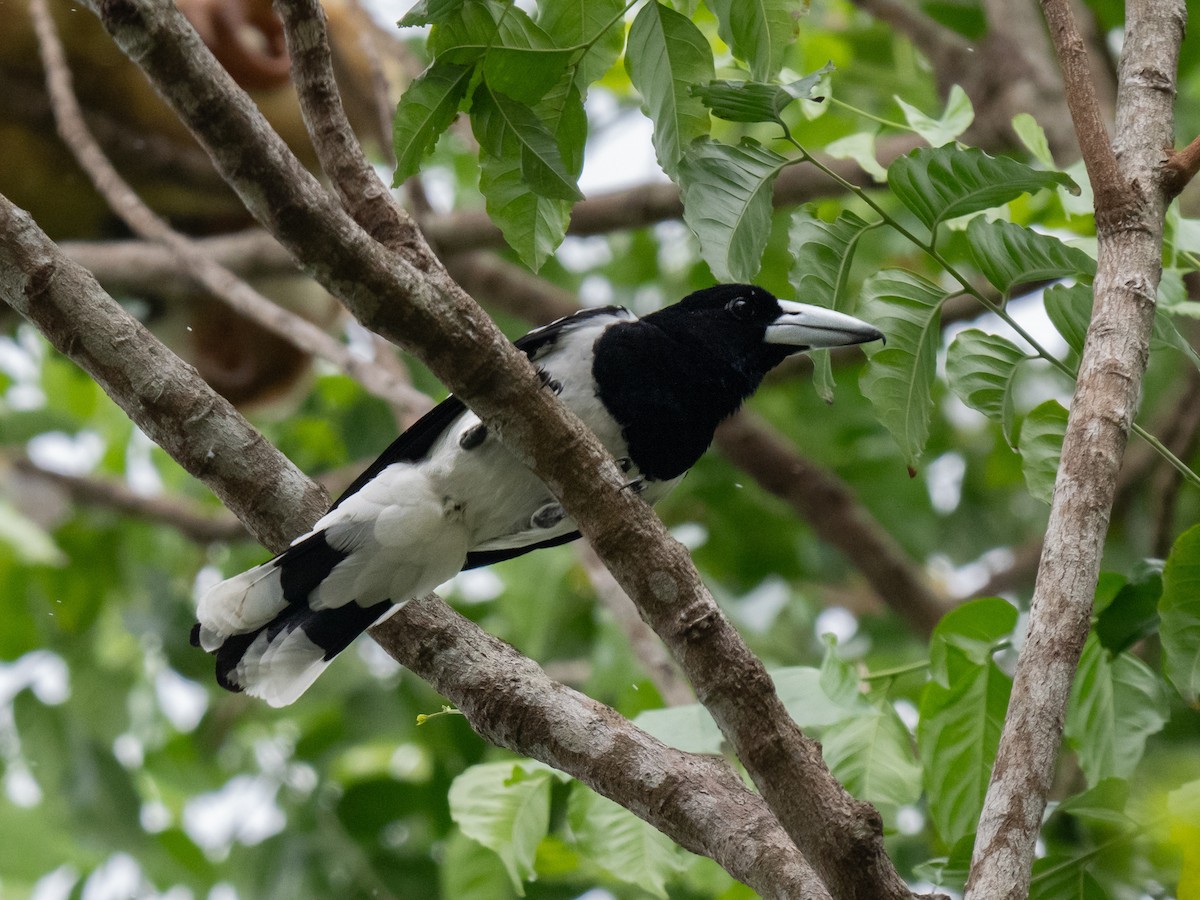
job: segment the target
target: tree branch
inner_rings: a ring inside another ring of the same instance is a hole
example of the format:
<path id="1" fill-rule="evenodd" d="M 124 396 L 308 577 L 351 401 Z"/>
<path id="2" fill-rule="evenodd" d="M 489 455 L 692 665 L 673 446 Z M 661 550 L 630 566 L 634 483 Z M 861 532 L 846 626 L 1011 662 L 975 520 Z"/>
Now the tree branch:
<path id="1" fill-rule="evenodd" d="M 141 519 L 169 526 L 190 539 L 202 543 L 243 540 L 250 537 L 244 524 L 232 514 L 216 515 L 206 511 L 194 503 L 162 496 L 149 496 L 135 492 L 126 485 L 115 480 L 68 475 L 43 469 L 27 459 L 19 458 L 13 461 L 13 467 L 19 477 L 46 482 L 62 490 L 76 503 L 115 511 Z"/>
<path id="2" fill-rule="evenodd" d="M 205 256 L 195 243 L 170 227 L 141 200 L 110 163 L 86 125 L 76 97 L 62 44 L 45 0 L 30 0 L 30 8 L 47 76 L 47 86 L 59 133 L 100 194 L 134 232 L 165 247 L 183 270 L 232 309 L 304 351 L 327 360 L 376 395 L 394 405 L 423 411 L 429 408 L 428 398 L 403 381 L 351 353 L 349 348 L 306 319 L 280 307 L 226 269 Z"/>
<path id="3" fill-rule="evenodd" d="M 1086 67 L 1066 2 L 1043 0 L 1066 77 L 1068 96 L 1095 188 L 1099 254 L 1094 307 L 1069 418 L 1025 644 L 1020 656 L 1008 712 L 979 827 L 966 894 L 967 898 L 1021 898 L 1027 895 L 1034 849 L 1054 771 L 1070 688 L 1089 627 L 1094 592 L 1120 464 L 1140 392 L 1161 265 L 1163 219 L 1169 198 L 1162 174 L 1162 153 L 1172 138 L 1175 71 L 1186 15 L 1182 2 L 1133 0 L 1126 6 L 1128 19 L 1120 71 L 1116 131 L 1120 160 L 1104 135 L 1088 82 L 1080 77 Z"/>
<path id="4" fill-rule="evenodd" d="M 392 201 L 390 193 L 366 159 L 346 117 L 334 75 L 324 10 L 316 0 L 276 0 L 275 9 L 282 20 L 289 53 L 292 59 L 292 78 L 297 90 L 302 113 L 323 171 L 329 179 L 346 211 L 364 230 L 386 247 L 397 250 L 408 249 L 413 256 L 423 254 L 422 242 L 414 240 L 415 228 L 403 210 Z"/>
<path id="5" fill-rule="evenodd" d="M 411 261 L 388 253 L 345 216 L 270 130 L 246 96 L 225 75 L 173 7 L 162 0 L 100 0 L 99 17 L 123 49 L 140 65 L 201 141 L 253 214 L 370 328 L 411 349 L 538 474 L 573 517 L 649 623 L 661 635 L 737 752 L 769 805 L 834 894 L 847 897 L 911 897 L 883 848 L 881 819 L 875 809 L 852 798 L 829 774 L 816 743 L 805 737 L 787 715 L 762 664 L 748 650 L 699 579 L 688 555 L 635 493 L 624 489 L 622 473 L 595 438 L 542 385 L 529 362 L 441 269 L 423 273 Z"/>
<path id="6" fill-rule="evenodd" d="M 1168 152 L 1165 167 L 1164 179 L 1167 191 L 1172 198 L 1178 195 L 1195 176 L 1200 170 L 1200 135 L 1194 139 L 1182 150 Z"/>
<path id="7" fill-rule="evenodd" d="M 893 538 L 883 529 L 838 476 L 800 455 L 764 421 L 745 410 L 723 423 L 717 432 L 716 443 L 721 452 L 768 491 L 786 501 L 809 524 L 821 539 L 839 550 L 862 573 L 883 602 L 922 636 L 928 637 L 950 604 L 938 597 Z"/>
<path id="8" fill-rule="evenodd" d="M 1120 215 L 1135 200 L 1117 162 L 1117 157 L 1107 131 L 1092 81 L 1091 68 L 1084 42 L 1077 28 L 1069 0 L 1040 0 L 1062 74 L 1068 106 L 1079 146 L 1094 192 L 1097 217 L 1104 215 Z"/>
<path id="9" fill-rule="evenodd" d="M 673 751 L 641 732 L 613 711 L 548 680 L 535 665 L 433 599 L 409 605 L 373 633 L 408 666 L 458 704 L 481 734 L 504 729 L 492 719 L 507 720 L 509 706 L 521 710 L 527 724 L 535 713 L 548 723 L 548 734 L 511 729 L 502 740 L 516 752 L 554 764 L 613 799 L 644 813 L 645 819 L 678 842 L 728 865 L 730 874 L 772 897 L 828 897 L 765 805 L 726 769 L 708 760 Z M 264 545 L 278 552 L 293 536 L 306 530 L 328 507 L 328 496 L 257 433 L 231 406 L 102 291 L 88 273 L 64 257 L 26 214 L 0 195 L 0 296 L 41 330 L 56 348 L 84 368 L 142 429 L 190 473 L 210 487 Z M 587 741 L 576 728 L 582 717 L 616 724 L 615 741 Z M 663 790 L 667 781 L 685 782 L 704 775 L 700 796 L 689 797 Z M 588 767 L 592 756 L 605 757 L 604 778 Z M 526 673 L 526 679 L 511 678 L 513 671 Z"/>

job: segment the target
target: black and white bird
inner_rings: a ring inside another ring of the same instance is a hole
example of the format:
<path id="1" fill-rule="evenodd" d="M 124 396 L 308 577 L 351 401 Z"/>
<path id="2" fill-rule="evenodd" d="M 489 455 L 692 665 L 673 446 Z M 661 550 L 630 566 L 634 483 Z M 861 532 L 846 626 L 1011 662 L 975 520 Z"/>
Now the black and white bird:
<path id="1" fill-rule="evenodd" d="M 576 539 L 580 532 L 547 488 L 453 395 L 404 432 L 350 487 L 314 527 L 273 560 L 213 586 L 200 598 L 193 642 L 216 656 L 217 679 L 223 687 L 257 696 L 278 707 L 295 701 L 358 634 L 462 571 Z M 735 412 L 771 369 L 791 355 L 810 349 L 843 346 L 882 339 L 879 331 L 856 318 L 824 308 L 781 300 L 759 287 L 734 284 L 698 290 L 676 304 L 640 318 L 620 307 L 587 309 L 529 333 L 515 343 L 541 372 L 545 384 L 590 427 L 649 503 L 663 498 L 707 449 L 720 422 Z"/>

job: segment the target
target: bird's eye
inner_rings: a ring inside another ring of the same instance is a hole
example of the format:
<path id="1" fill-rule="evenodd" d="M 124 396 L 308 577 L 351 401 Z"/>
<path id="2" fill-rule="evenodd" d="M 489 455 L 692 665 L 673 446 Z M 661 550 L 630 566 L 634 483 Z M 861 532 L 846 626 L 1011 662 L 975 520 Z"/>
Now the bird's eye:
<path id="1" fill-rule="evenodd" d="M 753 314 L 752 304 L 746 297 L 738 297 L 729 302 L 726 308 L 734 317 L 745 320 L 751 318 Z"/>

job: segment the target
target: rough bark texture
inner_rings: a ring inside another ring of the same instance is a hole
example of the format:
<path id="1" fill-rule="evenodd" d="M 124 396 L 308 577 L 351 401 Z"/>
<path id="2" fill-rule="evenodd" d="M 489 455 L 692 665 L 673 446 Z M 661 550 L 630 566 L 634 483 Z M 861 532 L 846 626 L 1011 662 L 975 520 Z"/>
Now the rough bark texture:
<path id="1" fill-rule="evenodd" d="M 768 804 L 836 897 L 907 897 L 911 895 L 883 849 L 881 820 L 874 809 L 853 799 L 829 774 L 816 743 L 805 737 L 787 715 L 762 664 L 749 651 L 700 580 L 687 553 L 635 493 L 626 490 L 619 469 L 595 439 L 541 384 L 529 363 L 441 268 L 423 273 L 410 259 L 389 253 L 345 215 L 267 127 L 246 96 L 213 63 L 210 55 L 172 6 L 148 0 L 102 0 L 100 18 L 121 47 L 147 74 L 209 151 L 216 164 L 252 212 L 364 324 L 413 351 L 539 474 L 572 516 L 649 623 L 661 635 L 734 748 Z"/>
<path id="2" fill-rule="evenodd" d="M 978 832 L 967 898 L 1022 898 L 1027 895 L 1035 843 L 1054 772 L 1070 688 L 1089 627 L 1093 596 L 1121 460 L 1139 397 L 1161 267 L 1162 226 L 1169 190 L 1163 179 L 1164 148 L 1171 145 L 1176 61 L 1186 15 L 1182 2 L 1130 1 L 1119 80 L 1115 141 L 1110 145 L 1085 76 L 1088 66 L 1066 2 L 1044 1 L 1068 90 L 1068 97 L 1095 190 L 1099 250 L 1094 309 L 1070 413 L 1025 645 L 1020 658 L 1007 717 Z"/>
<path id="3" fill-rule="evenodd" d="M 616 711 L 548 678 L 539 666 L 453 612 L 435 597 L 407 605 L 396 617 L 371 631 L 384 649 L 456 704 L 483 738 L 566 771 L 602 794 L 620 797 L 624 806 L 661 829 L 684 848 L 711 857 L 754 890 L 768 897 L 825 898 L 830 896 L 758 795 L 749 790 L 723 760 L 675 751 L 636 728 Z"/>
<path id="4" fill-rule="evenodd" d="M 549 680 L 535 664 L 455 614 L 434 598 L 403 609 L 375 632 L 402 660 L 462 707 L 473 727 L 486 736 L 503 734 L 503 745 L 563 769 L 644 818 L 680 844 L 713 857 L 733 875 L 769 897 L 829 897 L 765 804 L 725 767 L 713 761 L 667 748 L 609 709 Z M 310 526 L 327 508 L 329 497 L 257 433 L 235 410 L 99 288 L 90 275 L 65 258 L 25 213 L 0 196 L 0 297 L 40 329 L 55 347 L 84 368 L 140 428 L 218 495 L 266 547 L 278 551 Z M 695 783 L 705 779 L 698 796 L 664 787 Z M 596 738 L 596 723 L 604 723 L 610 731 Z M 578 731 L 581 715 L 594 726 Z M 605 759 L 602 768 L 592 767 L 593 756 Z"/>

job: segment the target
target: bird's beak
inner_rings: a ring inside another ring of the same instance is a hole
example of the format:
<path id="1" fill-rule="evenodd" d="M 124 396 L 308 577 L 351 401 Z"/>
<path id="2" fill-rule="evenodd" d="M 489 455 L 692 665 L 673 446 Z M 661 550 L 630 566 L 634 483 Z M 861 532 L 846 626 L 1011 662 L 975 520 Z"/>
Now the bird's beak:
<path id="1" fill-rule="evenodd" d="M 818 306 L 778 300 L 782 312 L 766 329 L 765 342 L 794 347 L 798 350 L 839 347 L 885 339 L 880 331 L 867 323 L 848 315 Z"/>

